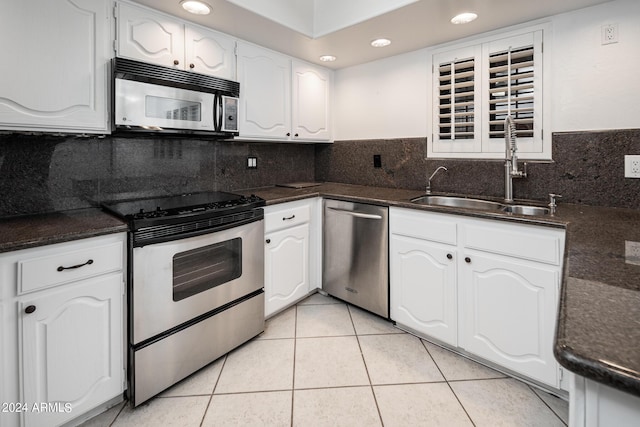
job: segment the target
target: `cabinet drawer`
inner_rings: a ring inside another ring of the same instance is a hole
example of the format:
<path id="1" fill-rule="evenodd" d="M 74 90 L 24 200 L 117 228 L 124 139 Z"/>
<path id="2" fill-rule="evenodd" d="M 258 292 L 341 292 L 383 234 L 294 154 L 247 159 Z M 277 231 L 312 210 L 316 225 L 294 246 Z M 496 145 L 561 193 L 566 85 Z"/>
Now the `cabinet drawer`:
<path id="1" fill-rule="evenodd" d="M 18 294 L 23 294 L 29 292 L 83 279 L 105 273 L 123 269 L 124 255 L 124 244 L 123 240 L 106 242 L 92 239 L 90 242 L 82 241 L 52 245 L 37 253 L 27 252 L 25 256 L 17 260 L 18 288 Z"/>
<path id="2" fill-rule="evenodd" d="M 554 265 L 560 265 L 562 260 L 564 236 L 564 231 L 540 226 L 506 224 L 496 221 L 487 222 L 483 221 L 467 221 L 461 225 L 461 244 L 466 248 L 518 258 L 536 262 L 541 262 Z"/>
<path id="3" fill-rule="evenodd" d="M 272 232 L 281 229 L 290 227 L 309 222 L 311 215 L 311 205 L 307 203 L 303 205 L 283 205 L 282 208 L 276 206 L 275 210 L 265 212 L 265 233 Z"/>
<path id="4" fill-rule="evenodd" d="M 392 208 L 390 215 L 390 233 L 395 234 L 452 245 L 457 245 L 457 226 L 456 221 L 445 215 L 398 208 Z"/>

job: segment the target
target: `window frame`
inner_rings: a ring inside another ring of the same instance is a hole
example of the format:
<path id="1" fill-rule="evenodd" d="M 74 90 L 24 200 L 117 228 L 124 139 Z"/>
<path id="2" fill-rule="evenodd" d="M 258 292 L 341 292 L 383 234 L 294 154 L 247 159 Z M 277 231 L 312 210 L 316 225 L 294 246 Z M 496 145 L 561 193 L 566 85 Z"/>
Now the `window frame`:
<path id="1" fill-rule="evenodd" d="M 489 131 L 490 104 L 489 82 L 490 74 L 489 70 L 491 54 L 510 49 L 516 50 L 529 45 L 533 46 L 534 63 L 533 67 L 533 137 L 518 137 L 518 155 L 520 159 L 537 160 L 551 160 L 550 105 L 550 53 L 551 23 L 545 23 L 507 32 L 495 32 L 489 36 L 470 38 L 465 41 L 444 45 L 430 52 L 431 66 L 431 98 L 429 119 L 431 138 L 427 145 L 427 158 L 496 159 L 504 159 L 504 139 L 499 137 L 490 138 Z M 474 137 L 470 139 L 450 140 L 440 138 L 441 130 L 440 116 L 441 104 L 439 100 L 440 92 L 439 84 L 441 69 L 440 64 L 449 61 L 464 60 L 472 55 L 475 62 Z M 520 129 L 525 127 L 522 121 Z"/>

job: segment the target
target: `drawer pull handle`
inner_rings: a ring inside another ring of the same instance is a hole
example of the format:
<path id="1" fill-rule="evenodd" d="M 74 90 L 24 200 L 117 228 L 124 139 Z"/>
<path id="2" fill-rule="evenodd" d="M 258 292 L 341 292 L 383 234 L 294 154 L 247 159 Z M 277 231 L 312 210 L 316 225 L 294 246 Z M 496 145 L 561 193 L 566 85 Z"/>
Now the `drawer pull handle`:
<path id="1" fill-rule="evenodd" d="M 57 269 L 57 271 L 61 272 L 65 270 L 74 269 L 76 269 L 84 266 L 93 264 L 94 260 L 90 259 L 88 261 L 82 264 L 80 264 L 68 267 L 60 266 Z"/>
<path id="2" fill-rule="evenodd" d="M 36 311 L 36 306 L 32 305 L 30 305 L 25 308 L 25 313 L 30 314 Z"/>
<path id="3" fill-rule="evenodd" d="M 471 259 L 469 257 L 465 257 L 465 262 L 467 263 L 471 263 Z"/>
<path id="4" fill-rule="evenodd" d="M 295 218 L 295 214 L 289 217 L 283 217 L 283 221 L 290 220 L 294 219 Z"/>
<path id="5" fill-rule="evenodd" d="M 453 255 L 452 254 L 448 254 L 446 255 L 447 259 L 451 260 L 453 257 Z"/>

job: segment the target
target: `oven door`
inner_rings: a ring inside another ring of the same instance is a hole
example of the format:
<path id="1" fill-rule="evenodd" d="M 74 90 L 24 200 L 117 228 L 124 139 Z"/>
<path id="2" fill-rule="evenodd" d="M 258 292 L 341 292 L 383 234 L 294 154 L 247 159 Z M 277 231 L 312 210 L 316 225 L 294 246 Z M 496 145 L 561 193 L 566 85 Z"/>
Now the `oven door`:
<path id="1" fill-rule="evenodd" d="M 133 274 L 131 290 L 132 301 L 131 343 L 135 345 L 142 342 L 263 288 L 264 278 L 264 252 L 263 248 L 264 220 L 259 220 L 251 223 L 208 234 L 132 248 L 132 264 Z"/>

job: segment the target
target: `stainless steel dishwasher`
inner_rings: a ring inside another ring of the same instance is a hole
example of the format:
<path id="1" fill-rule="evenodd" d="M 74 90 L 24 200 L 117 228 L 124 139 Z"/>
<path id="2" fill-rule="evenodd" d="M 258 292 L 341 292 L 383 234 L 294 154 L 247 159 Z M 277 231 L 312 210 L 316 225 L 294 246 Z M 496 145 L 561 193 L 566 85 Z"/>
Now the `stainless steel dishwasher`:
<path id="1" fill-rule="evenodd" d="M 323 290 L 329 294 L 357 306 L 387 318 L 389 314 L 388 240 L 388 208 L 373 205 L 325 199 L 324 204 L 323 235 Z"/>

